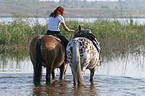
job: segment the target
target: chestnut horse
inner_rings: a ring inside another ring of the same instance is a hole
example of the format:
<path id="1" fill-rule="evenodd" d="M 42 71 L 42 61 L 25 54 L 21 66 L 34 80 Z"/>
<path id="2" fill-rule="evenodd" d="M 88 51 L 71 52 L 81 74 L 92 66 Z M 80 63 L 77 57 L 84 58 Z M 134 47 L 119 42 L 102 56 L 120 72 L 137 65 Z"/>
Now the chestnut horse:
<path id="1" fill-rule="evenodd" d="M 72 39 L 68 44 L 66 49 L 67 57 L 67 63 L 70 65 L 73 76 L 74 86 L 84 85 L 83 79 L 83 75 L 84 75 L 86 69 L 89 69 L 91 74 L 90 75 L 90 81 L 93 82 L 94 76 L 98 62 L 99 62 L 99 52 L 95 46 L 93 45 L 92 41 L 87 38 L 83 37 L 76 37 Z M 81 29 L 80 27 L 78 32 L 80 32 L 87 33 L 88 29 L 86 30 L 81 30 Z"/>
<path id="2" fill-rule="evenodd" d="M 54 80 L 55 76 L 55 69 L 58 68 L 60 69 L 60 78 L 58 79 L 63 79 L 64 77 L 64 75 L 66 70 L 67 64 L 65 62 L 65 49 L 63 45 L 62 45 L 60 40 L 57 38 L 51 35 L 39 35 L 35 37 L 34 37 L 31 42 L 30 45 L 30 57 L 33 64 L 34 74 L 33 78 L 34 84 L 40 84 L 41 78 L 41 76 L 42 66 L 46 67 L 46 83 L 50 83 L 51 74 L 52 72 L 52 77 Z"/>

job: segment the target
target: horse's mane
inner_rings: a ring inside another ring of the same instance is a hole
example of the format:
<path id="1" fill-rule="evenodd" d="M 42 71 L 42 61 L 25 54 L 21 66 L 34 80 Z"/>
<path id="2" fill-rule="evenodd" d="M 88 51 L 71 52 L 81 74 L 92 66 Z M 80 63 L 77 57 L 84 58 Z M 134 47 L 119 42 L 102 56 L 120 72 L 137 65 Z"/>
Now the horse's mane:
<path id="1" fill-rule="evenodd" d="M 81 37 L 79 36 L 83 37 L 83 35 L 86 35 L 91 33 L 91 30 L 87 29 L 82 29 L 84 30 L 80 30 L 74 35 L 74 39 L 76 37 Z"/>

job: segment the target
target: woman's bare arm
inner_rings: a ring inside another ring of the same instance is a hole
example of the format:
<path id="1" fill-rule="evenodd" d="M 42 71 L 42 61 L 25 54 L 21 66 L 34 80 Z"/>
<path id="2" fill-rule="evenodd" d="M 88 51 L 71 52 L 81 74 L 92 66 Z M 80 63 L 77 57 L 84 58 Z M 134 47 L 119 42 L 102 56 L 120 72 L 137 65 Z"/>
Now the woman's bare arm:
<path id="1" fill-rule="evenodd" d="M 74 31 L 74 30 L 69 29 L 66 25 L 65 23 L 61 23 L 62 27 L 67 31 L 75 32 Z"/>

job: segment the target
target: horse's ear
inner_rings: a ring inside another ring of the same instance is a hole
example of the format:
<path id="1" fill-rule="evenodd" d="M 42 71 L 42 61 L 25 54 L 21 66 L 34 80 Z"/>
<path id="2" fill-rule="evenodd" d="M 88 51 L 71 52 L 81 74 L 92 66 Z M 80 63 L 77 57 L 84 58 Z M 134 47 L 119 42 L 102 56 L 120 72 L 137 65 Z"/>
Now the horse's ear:
<path id="1" fill-rule="evenodd" d="M 79 24 L 79 32 L 81 30 L 81 26 Z"/>

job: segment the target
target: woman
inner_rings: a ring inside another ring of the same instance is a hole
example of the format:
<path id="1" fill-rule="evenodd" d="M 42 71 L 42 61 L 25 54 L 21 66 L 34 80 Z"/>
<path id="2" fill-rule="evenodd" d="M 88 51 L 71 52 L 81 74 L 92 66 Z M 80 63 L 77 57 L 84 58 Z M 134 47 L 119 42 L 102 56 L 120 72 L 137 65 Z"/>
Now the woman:
<path id="1" fill-rule="evenodd" d="M 51 35 L 49 34 L 54 35 L 60 38 L 63 43 L 65 47 L 66 48 L 68 41 L 61 33 L 60 35 L 60 29 L 59 28 L 60 24 L 61 24 L 63 28 L 67 31 L 75 32 L 73 31 L 75 30 L 70 30 L 66 25 L 63 17 L 64 13 L 64 8 L 61 6 L 58 7 L 50 14 L 49 19 L 49 23 L 48 28 L 47 35 Z"/>

